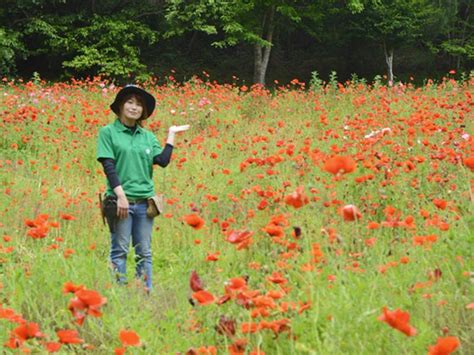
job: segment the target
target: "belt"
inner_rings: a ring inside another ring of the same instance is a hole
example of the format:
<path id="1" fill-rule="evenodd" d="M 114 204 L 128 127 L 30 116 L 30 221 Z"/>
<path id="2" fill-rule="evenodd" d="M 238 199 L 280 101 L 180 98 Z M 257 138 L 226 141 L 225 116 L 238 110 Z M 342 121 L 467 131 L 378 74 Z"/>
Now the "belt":
<path id="1" fill-rule="evenodd" d="M 130 205 L 134 205 L 143 203 L 147 203 L 147 199 L 139 199 L 135 200 L 128 200 L 129 204 Z"/>

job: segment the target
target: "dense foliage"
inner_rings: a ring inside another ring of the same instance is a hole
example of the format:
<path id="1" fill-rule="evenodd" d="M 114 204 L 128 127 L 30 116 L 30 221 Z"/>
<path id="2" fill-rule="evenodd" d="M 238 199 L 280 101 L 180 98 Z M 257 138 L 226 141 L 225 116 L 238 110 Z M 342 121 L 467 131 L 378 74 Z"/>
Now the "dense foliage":
<path id="1" fill-rule="evenodd" d="M 470 0 L 355 0 L 307 1 L 263 0 L 245 1 L 203 0 L 190 2 L 181 0 L 114 1 L 42 0 L 3 0 L 0 6 L 0 75 L 9 77 L 17 75 L 29 78 L 36 72 L 43 77 L 55 80 L 101 75 L 125 81 L 153 76 L 162 77 L 173 69 L 183 79 L 206 70 L 219 80 L 229 82 L 234 75 L 249 82 L 273 83 L 275 79 L 286 81 L 297 78 L 307 81 L 315 70 L 326 79 L 334 69 L 344 80 L 354 74 L 371 79 L 376 75 L 394 72 L 395 79 L 405 80 L 414 74 L 418 80 L 428 76 L 437 77 L 451 69 L 468 72 L 474 64 L 474 24 L 473 7 Z"/>

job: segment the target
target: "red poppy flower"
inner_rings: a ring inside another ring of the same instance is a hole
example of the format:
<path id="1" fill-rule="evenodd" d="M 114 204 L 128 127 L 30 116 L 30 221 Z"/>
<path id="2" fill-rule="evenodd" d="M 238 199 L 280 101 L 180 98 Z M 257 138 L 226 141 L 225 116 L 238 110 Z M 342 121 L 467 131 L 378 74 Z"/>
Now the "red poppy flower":
<path id="1" fill-rule="evenodd" d="M 464 159 L 464 165 L 472 171 L 474 171 L 474 156 L 470 156 L 470 157 Z"/>
<path id="2" fill-rule="evenodd" d="M 221 315 L 219 321 L 218 326 L 217 324 L 216 329 L 217 333 L 230 337 L 234 336 L 236 332 L 235 327 L 235 322 L 234 320 L 223 315 Z"/>
<path id="3" fill-rule="evenodd" d="M 300 186 L 292 193 L 284 198 L 284 202 L 289 205 L 292 206 L 297 209 L 309 203 L 309 198 L 304 193 L 304 186 Z"/>
<path id="4" fill-rule="evenodd" d="M 233 341 L 235 342 L 231 344 L 228 347 L 228 351 L 229 355 L 238 355 L 245 354 L 246 351 L 245 351 L 247 344 L 247 339 L 243 338 Z"/>
<path id="5" fill-rule="evenodd" d="M 275 237 L 280 237 L 284 236 L 284 231 L 282 227 L 271 223 L 261 229 L 270 235 L 270 236 Z"/>
<path id="6" fill-rule="evenodd" d="M 401 311 L 399 308 L 394 311 L 390 311 L 384 306 L 382 315 L 378 317 L 378 320 L 386 322 L 387 324 L 403 333 L 408 336 L 412 336 L 416 335 L 416 329 L 409 324 L 410 316 L 408 312 Z"/>
<path id="7" fill-rule="evenodd" d="M 101 296 L 97 291 L 82 289 L 79 290 L 75 292 L 75 294 L 78 299 L 87 307 L 99 307 L 105 304 L 107 300 L 107 299 Z"/>
<path id="8" fill-rule="evenodd" d="M 74 293 L 76 297 L 70 300 L 68 308 L 76 320 L 76 324 L 82 325 L 85 319 L 86 315 L 90 315 L 94 317 L 98 317 L 103 316 L 99 309 L 103 305 L 107 302 L 107 299 L 101 296 L 98 292 L 91 290 L 84 289 L 80 289 Z"/>
<path id="9" fill-rule="evenodd" d="M 44 345 L 48 353 L 53 353 L 58 352 L 61 348 L 62 344 L 57 342 L 46 342 Z"/>
<path id="10" fill-rule="evenodd" d="M 345 206 L 341 209 L 341 213 L 343 217 L 344 221 L 353 221 L 358 220 L 362 218 L 362 214 L 361 213 L 356 206 L 350 204 Z"/>
<path id="11" fill-rule="evenodd" d="M 63 344 L 78 344 L 84 342 L 84 340 L 78 337 L 78 331 L 74 330 L 58 330 L 56 333 L 59 339 L 59 342 Z"/>
<path id="12" fill-rule="evenodd" d="M 15 311 L 9 308 L 3 308 L 1 304 L 0 305 L 0 319 L 5 319 L 13 323 L 24 323 L 25 321 L 22 316 L 16 313 L 15 312 Z"/>
<path id="13" fill-rule="evenodd" d="M 249 238 L 253 235 L 253 232 L 249 231 L 231 231 L 229 232 L 228 232 L 226 240 L 227 241 L 233 244 L 241 243 L 242 242 Z"/>
<path id="14" fill-rule="evenodd" d="M 123 346 L 125 347 L 130 346 L 140 346 L 140 339 L 138 335 L 133 331 L 121 330 L 119 334 L 120 341 L 121 341 Z"/>
<path id="15" fill-rule="evenodd" d="M 190 280 L 189 282 L 191 290 L 195 292 L 203 290 L 203 285 L 201 280 L 198 275 L 196 271 L 193 270 L 191 274 Z"/>
<path id="16" fill-rule="evenodd" d="M 36 226 L 36 224 L 34 220 L 26 219 L 25 218 L 24 223 L 26 226 L 31 228 Z"/>
<path id="17" fill-rule="evenodd" d="M 330 173 L 334 175 L 341 174 L 347 174 L 355 171 L 357 166 L 355 160 L 349 156 L 334 156 L 325 161 L 323 168 L 323 170 Z"/>
<path id="18" fill-rule="evenodd" d="M 231 296 L 243 291 L 247 290 L 247 282 L 245 278 L 241 277 L 235 277 L 225 282 L 225 289 L 226 295 L 230 295 Z"/>
<path id="19" fill-rule="evenodd" d="M 433 346 L 429 346 L 429 355 L 448 355 L 455 351 L 459 346 L 460 344 L 459 338 L 451 336 L 449 337 L 441 338 L 441 337 L 437 339 L 437 343 Z"/>
<path id="20" fill-rule="evenodd" d="M 220 252 L 210 253 L 212 252 L 207 252 L 207 255 L 205 259 L 207 261 L 217 261 L 219 258 Z"/>
<path id="21" fill-rule="evenodd" d="M 428 245 L 428 246 L 436 242 L 437 240 L 437 236 L 435 235 L 428 235 L 426 236 L 413 236 L 412 239 L 413 245 L 422 246 Z"/>
<path id="22" fill-rule="evenodd" d="M 258 331 L 258 324 L 253 322 L 245 322 L 241 324 L 241 332 L 244 334 L 250 333 L 254 333 Z"/>
<path id="23" fill-rule="evenodd" d="M 248 249 L 250 245 L 251 245 L 253 241 L 252 238 L 249 238 L 236 245 L 236 250 Z"/>
<path id="24" fill-rule="evenodd" d="M 315 263 L 319 263 L 324 259 L 324 255 L 323 251 L 322 251 L 319 243 L 313 243 L 312 245 L 311 252 L 313 256 L 313 260 Z"/>
<path id="25" fill-rule="evenodd" d="M 74 220 L 77 219 L 73 216 L 69 214 L 66 214 L 60 213 L 60 218 L 64 220 Z"/>
<path id="26" fill-rule="evenodd" d="M 217 348 L 214 346 L 200 346 L 200 347 L 196 349 L 192 348 L 188 349 L 185 354 L 188 355 L 199 355 L 197 354 L 204 355 L 216 355 L 217 353 Z"/>
<path id="27" fill-rule="evenodd" d="M 21 341 L 24 341 L 33 338 L 43 337 L 45 335 L 40 332 L 38 323 L 30 322 L 28 323 L 24 323 L 20 325 L 12 331 L 12 334 Z"/>
<path id="28" fill-rule="evenodd" d="M 82 285 L 75 285 L 71 282 L 67 281 L 63 286 L 63 290 L 61 291 L 65 294 L 70 293 L 74 293 L 79 290 L 84 288 L 84 286 Z"/>
<path id="29" fill-rule="evenodd" d="M 40 226 L 32 228 L 29 231 L 28 229 L 27 235 L 33 238 L 34 239 L 41 239 L 46 237 L 49 230 L 49 227 L 46 225 L 40 225 Z"/>
<path id="30" fill-rule="evenodd" d="M 3 344 L 4 346 L 5 347 L 13 349 L 16 349 L 22 346 L 24 342 L 19 339 L 12 336 L 11 335 L 7 342 Z"/>
<path id="31" fill-rule="evenodd" d="M 380 224 L 376 222 L 372 221 L 368 223 L 367 228 L 368 229 L 372 230 L 376 229 L 380 227 Z"/>
<path id="32" fill-rule="evenodd" d="M 49 218 L 49 215 L 47 214 L 38 214 L 34 220 L 30 220 L 26 219 L 25 222 L 25 224 L 29 227 L 37 227 L 41 225 L 46 224 Z"/>
<path id="33" fill-rule="evenodd" d="M 277 334 L 281 332 L 290 330 L 290 325 L 289 327 L 290 320 L 285 318 L 284 319 L 276 320 L 270 322 L 263 320 L 260 322 L 259 327 L 261 329 L 268 329 L 272 330 L 275 334 Z"/>
<path id="34" fill-rule="evenodd" d="M 205 222 L 204 221 L 202 218 L 195 214 L 189 214 L 191 215 L 184 216 L 184 220 L 188 225 L 197 230 L 201 229 L 204 225 Z"/>
<path id="35" fill-rule="evenodd" d="M 447 206 L 447 201 L 442 199 L 434 198 L 433 201 L 434 204 L 438 209 L 445 210 Z"/>
<path id="36" fill-rule="evenodd" d="M 271 276 L 268 276 L 267 279 L 271 282 L 277 284 L 283 284 L 287 283 L 287 279 L 282 276 L 280 272 L 274 271 Z"/>
<path id="37" fill-rule="evenodd" d="M 264 210 L 269 204 L 267 200 L 266 199 L 262 199 L 258 205 L 257 204 L 257 209 L 260 210 Z"/>
<path id="38" fill-rule="evenodd" d="M 251 245 L 252 241 L 252 236 L 255 232 L 243 230 L 245 231 L 231 230 L 233 231 L 230 231 L 226 232 L 226 241 L 227 241 L 233 244 L 236 244 L 236 249 L 239 250 L 245 249 L 249 247 Z"/>
<path id="39" fill-rule="evenodd" d="M 209 292 L 204 290 L 199 290 L 201 291 L 194 292 L 192 296 L 192 297 L 202 305 L 206 305 L 211 304 L 215 301 L 215 297 Z"/>

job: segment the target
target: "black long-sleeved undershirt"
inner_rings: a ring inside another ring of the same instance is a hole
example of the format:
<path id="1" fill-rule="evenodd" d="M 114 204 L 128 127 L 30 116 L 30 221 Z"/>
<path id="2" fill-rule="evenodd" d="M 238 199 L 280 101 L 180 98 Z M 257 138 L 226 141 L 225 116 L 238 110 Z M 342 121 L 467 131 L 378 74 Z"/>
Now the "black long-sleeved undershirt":
<path id="1" fill-rule="evenodd" d="M 99 158 L 110 185 L 111 189 L 113 189 L 121 184 L 115 168 L 115 160 L 111 158 Z M 153 159 L 153 163 L 162 167 L 166 167 L 170 161 L 173 149 L 173 145 L 167 143 L 164 148 L 160 154 L 156 155 Z"/>
<path id="2" fill-rule="evenodd" d="M 173 149 L 173 145 L 167 143 L 160 154 L 154 156 L 153 160 L 153 164 L 159 165 L 160 166 L 164 168 L 165 167 L 169 164 L 171 157 Z"/>

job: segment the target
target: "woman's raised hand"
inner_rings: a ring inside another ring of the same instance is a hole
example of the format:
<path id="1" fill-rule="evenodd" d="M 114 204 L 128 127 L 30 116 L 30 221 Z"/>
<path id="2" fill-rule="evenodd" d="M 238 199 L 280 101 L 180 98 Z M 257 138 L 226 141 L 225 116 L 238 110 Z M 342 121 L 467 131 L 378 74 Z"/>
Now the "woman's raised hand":
<path id="1" fill-rule="evenodd" d="M 176 133 L 188 130 L 190 127 L 190 125 L 184 125 L 176 126 L 174 125 L 169 128 L 169 133 Z"/>
<path id="2" fill-rule="evenodd" d="M 189 129 L 190 125 L 186 125 L 176 126 L 174 125 L 169 128 L 167 143 L 167 144 L 174 145 L 175 134 L 179 132 L 181 132 L 185 131 Z"/>

